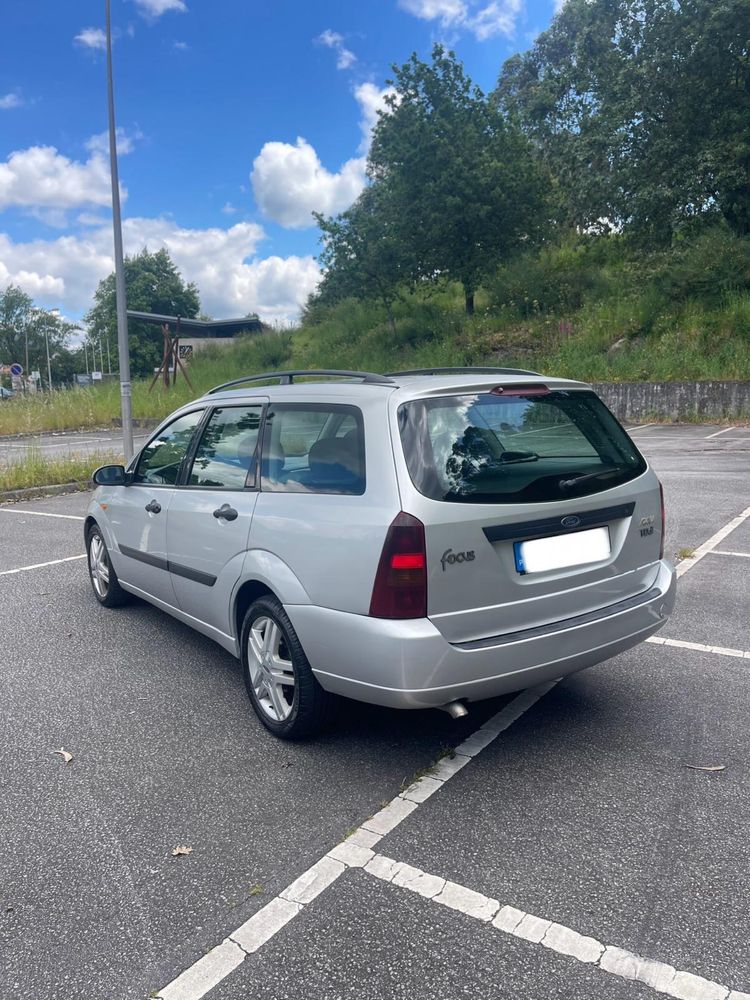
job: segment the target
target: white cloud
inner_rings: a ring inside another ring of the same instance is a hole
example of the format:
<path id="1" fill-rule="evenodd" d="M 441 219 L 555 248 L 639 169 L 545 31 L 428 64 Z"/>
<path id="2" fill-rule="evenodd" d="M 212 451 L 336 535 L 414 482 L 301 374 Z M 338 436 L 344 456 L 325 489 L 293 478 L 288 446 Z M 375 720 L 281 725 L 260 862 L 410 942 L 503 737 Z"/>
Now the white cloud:
<path id="1" fill-rule="evenodd" d="M 461 0 L 399 0 L 401 8 L 423 20 L 439 20 L 444 27 L 448 27 L 462 23 L 467 14 L 466 4 Z"/>
<path id="2" fill-rule="evenodd" d="M 182 0 L 135 0 L 140 13 L 145 17 L 154 19 L 170 11 L 179 12 L 186 12 L 187 8 L 186 3 Z"/>
<path id="3" fill-rule="evenodd" d="M 360 108 L 360 126 L 362 137 L 358 151 L 361 155 L 352 158 L 344 163 L 338 172 L 332 173 L 323 166 L 313 146 L 303 138 L 298 138 L 295 145 L 282 142 L 267 142 L 254 162 L 250 178 L 256 203 L 265 216 L 288 228 L 305 228 L 314 225 L 312 211 L 330 215 L 337 214 L 349 208 L 366 185 L 366 156 L 370 146 L 372 130 L 377 121 L 377 111 L 386 109 L 385 97 L 394 92 L 391 88 L 378 88 L 375 84 L 367 82 L 357 86 L 353 91 Z"/>
<path id="4" fill-rule="evenodd" d="M 54 146 L 34 146 L 23 150 L 12 152 L 6 161 L 0 164 L 0 210 L 14 205 L 30 210 L 49 209 L 65 209 L 87 205 L 107 205 L 111 198 L 109 167 L 105 158 L 95 150 L 86 162 L 73 161 L 59 153 Z M 123 189 L 122 196 L 126 197 L 127 193 Z"/>
<path id="5" fill-rule="evenodd" d="M 337 69 L 341 70 L 345 70 L 351 67 L 357 60 L 356 55 L 344 46 L 344 39 L 342 35 L 329 29 L 325 29 L 315 40 L 316 43 L 321 44 L 334 50 L 337 55 Z"/>
<path id="6" fill-rule="evenodd" d="M 116 127 L 116 139 L 118 156 L 126 155 L 132 152 L 137 141 L 143 138 L 143 134 L 138 130 L 130 133 L 121 127 Z M 85 147 L 90 153 L 108 158 L 109 154 L 109 132 L 105 131 L 91 136 L 85 143 Z"/>
<path id="7" fill-rule="evenodd" d="M 227 215 L 231 215 L 236 214 L 238 210 L 236 206 L 231 203 L 232 202 L 227 201 L 221 209 L 222 213 Z"/>
<path id="8" fill-rule="evenodd" d="M 508 38 L 512 37 L 515 31 L 516 18 L 522 7 L 522 0 L 495 0 L 482 8 L 466 22 L 468 27 L 475 35 L 478 41 L 484 41 L 497 35 L 503 35 Z"/>
<path id="9" fill-rule="evenodd" d="M 372 132 L 378 120 L 378 111 L 387 111 L 386 98 L 396 93 L 393 87 L 380 88 L 370 82 L 366 82 L 357 86 L 354 91 L 354 95 L 360 106 L 361 113 L 360 128 L 363 134 L 363 138 L 360 147 L 360 152 L 367 154 L 370 147 Z"/>
<path id="10" fill-rule="evenodd" d="M 195 281 L 200 291 L 202 308 L 215 316 L 243 315 L 255 310 L 265 321 L 287 323 L 296 319 L 303 304 L 320 279 L 319 268 L 312 257 L 256 257 L 257 247 L 264 237 L 263 229 L 255 223 L 238 223 L 228 228 L 186 229 L 167 219 L 130 218 L 123 222 L 123 239 L 126 254 L 134 254 L 146 246 L 152 251 L 166 248 L 185 279 Z M 6 234 L 0 234 L 0 288 L 11 282 L 18 284 L 45 306 L 58 306 L 71 315 L 80 314 L 90 307 L 97 283 L 113 270 L 111 226 L 93 218 L 94 228 L 82 235 L 63 236 L 56 239 L 16 243 Z"/>
<path id="11" fill-rule="evenodd" d="M 265 216 L 288 228 L 305 228 L 315 224 L 311 213 L 315 211 L 330 215 L 343 211 L 353 203 L 365 186 L 365 157 L 358 157 L 348 160 L 337 173 L 331 173 L 322 164 L 314 148 L 303 138 L 298 138 L 295 145 L 282 142 L 266 142 L 253 164 L 251 180 L 256 203 Z"/>
<path id="12" fill-rule="evenodd" d="M 74 41 L 84 47 L 96 50 L 104 50 L 106 47 L 106 35 L 104 30 L 100 28 L 89 27 L 81 30 L 79 34 L 75 36 Z"/>
<path id="13" fill-rule="evenodd" d="M 22 98 L 18 92 L 12 92 L 0 97 L 0 110 L 8 110 L 17 108 L 23 106 L 24 102 Z"/>
<path id="14" fill-rule="evenodd" d="M 406 11 L 423 20 L 438 21 L 441 27 L 472 32 L 479 42 L 498 35 L 512 37 L 515 31 L 517 17 L 523 5 L 523 0 L 492 0 L 482 6 L 481 0 L 399 0 L 400 6 Z"/>
<path id="15" fill-rule="evenodd" d="M 188 43 L 180 40 L 176 40 L 173 44 L 173 48 L 179 51 L 188 51 L 189 47 Z"/>

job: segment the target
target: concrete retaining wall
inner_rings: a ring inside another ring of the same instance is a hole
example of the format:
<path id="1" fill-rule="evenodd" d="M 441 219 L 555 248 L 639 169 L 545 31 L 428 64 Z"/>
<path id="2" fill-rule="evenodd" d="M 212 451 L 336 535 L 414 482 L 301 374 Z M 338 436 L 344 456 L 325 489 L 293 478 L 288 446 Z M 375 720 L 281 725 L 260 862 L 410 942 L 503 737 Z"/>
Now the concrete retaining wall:
<path id="1" fill-rule="evenodd" d="M 674 421 L 689 420 L 715 421 L 738 420 L 750 420 L 750 381 L 672 381 L 668 382 L 593 383 L 593 387 L 619 419 L 631 421 L 660 420 Z"/>

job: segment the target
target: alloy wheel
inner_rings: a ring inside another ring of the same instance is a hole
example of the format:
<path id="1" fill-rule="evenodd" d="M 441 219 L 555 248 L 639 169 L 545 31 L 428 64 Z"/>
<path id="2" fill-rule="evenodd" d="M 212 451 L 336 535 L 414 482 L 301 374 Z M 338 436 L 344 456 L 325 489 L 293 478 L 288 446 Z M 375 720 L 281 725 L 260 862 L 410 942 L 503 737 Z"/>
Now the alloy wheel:
<path id="1" fill-rule="evenodd" d="M 294 669 L 283 631 L 275 620 L 267 616 L 260 616 L 252 623 L 248 635 L 248 664 L 250 677 L 257 704 L 272 721 L 281 722 L 288 718 L 292 711 L 294 699 L 295 679 Z"/>

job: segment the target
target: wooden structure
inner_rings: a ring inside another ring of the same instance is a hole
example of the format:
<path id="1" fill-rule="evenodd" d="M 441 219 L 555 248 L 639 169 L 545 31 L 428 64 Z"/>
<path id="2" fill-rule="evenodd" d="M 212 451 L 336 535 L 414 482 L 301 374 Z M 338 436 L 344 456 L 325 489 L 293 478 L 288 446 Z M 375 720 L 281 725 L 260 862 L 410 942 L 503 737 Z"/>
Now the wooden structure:
<path id="1" fill-rule="evenodd" d="M 149 388 L 150 392 L 161 378 L 165 389 L 175 384 L 179 368 L 190 387 L 193 387 L 182 359 L 192 356 L 192 347 L 180 349 L 180 337 L 183 331 L 192 339 L 222 339 L 231 338 L 241 332 L 261 332 L 264 327 L 256 315 L 236 319 L 220 320 L 200 320 L 128 310 L 127 315 L 129 319 L 160 326 L 163 338 L 163 351 L 161 364 L 156 371 Z"/>

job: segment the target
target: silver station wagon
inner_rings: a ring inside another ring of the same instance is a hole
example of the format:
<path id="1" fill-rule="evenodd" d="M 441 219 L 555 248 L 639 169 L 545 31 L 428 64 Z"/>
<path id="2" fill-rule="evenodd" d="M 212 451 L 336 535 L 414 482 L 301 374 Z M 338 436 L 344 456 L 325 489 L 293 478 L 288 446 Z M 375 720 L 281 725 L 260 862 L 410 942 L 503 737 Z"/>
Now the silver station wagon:
<path id="1" fill-rule="evenodd" d="M 241 659 L 248 695 L 260 720 L 272 733 L 292 740 L 312 735 L 329 721 L 339 696 L 397 708 L 444 708 L 455 716 L 465 714 L 467 704 L 573 673 L 631 648 L 664 625 L 675 603 L 675 571 L 664 558 L 664 507 L 659 480 L 615 418 L 587 384 L 510 369 L 426 369 L 385 375 L 350 372 L 282 372 L 241 378 L 220 386 L 169 416 L 129 465 L 99 468 L 84 528 L 93 591 L 100 604 L 114 608 L 136 594 L 209 637 Z"/>

